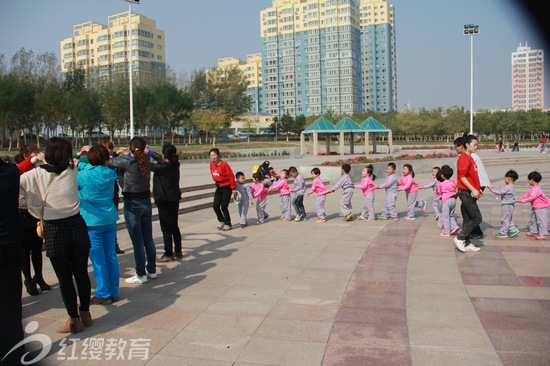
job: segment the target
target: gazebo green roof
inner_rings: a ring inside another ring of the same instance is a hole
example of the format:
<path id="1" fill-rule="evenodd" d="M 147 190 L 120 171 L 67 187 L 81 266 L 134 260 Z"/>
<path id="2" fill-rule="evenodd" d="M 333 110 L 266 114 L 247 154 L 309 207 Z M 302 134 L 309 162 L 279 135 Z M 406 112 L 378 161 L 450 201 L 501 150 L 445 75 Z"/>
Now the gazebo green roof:
<path id="1" fill-rule="evenodd" d="M 340 132 L 357 133 L 362 133 L 366 132 L 364 128 L 360 125 L 347 116 L 340 121 L 336 124 L 335 128 Z"/>
<path id="2" fill-rule="evenodd" d="M 335 126 L 329 121 L 322 117 L 320 117 L 316 120 L 301 133 L 304 134 L 311 134 L 315 132 L 320 133 L 336 133 L 338 132 Z"/>
<path id="3" fill-rule="evenodd" d="M 362 127 L 369 132 L 391 132 L 391 130 L 386 127 L 372 117 L 370 117 L 361 123 L 361 127 Z"/>

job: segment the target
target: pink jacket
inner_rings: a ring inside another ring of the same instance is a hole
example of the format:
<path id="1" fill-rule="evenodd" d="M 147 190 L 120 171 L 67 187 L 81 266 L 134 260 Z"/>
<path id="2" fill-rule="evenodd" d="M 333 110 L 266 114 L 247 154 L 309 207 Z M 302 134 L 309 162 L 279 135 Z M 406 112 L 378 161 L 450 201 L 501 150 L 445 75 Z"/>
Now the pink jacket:
<path id="1" fill-rule="evenodd" d="M 269 191 L 273 190 L 278 189 L 280 195 L 289 195 L 290 193 L 290 189 L 286 178 L 281 178 L 275 182 L 269 187 Z"/>
<path id="2" fill-rule="evenodd" d="M 439 198 L 441 199 L 442 203 L 445 203 L 449 198 L 456 197 L 457 193 L 456 183 L 452 180 L 451 181 L 450 179 L 440 183 L 436 188 L 436 192 Z"/>
<path id="3" fill-rule="evenodd" d="M 322 196 L 327 194 L 331 192 L 330 191 L 323 183 L 320 177 L 319 176 L 314 179 L 311 187 L 309 191 L 308 190 L 308 194 L 315 193 L 318 195 L 316 196 Z"/>
<path id="4" fill-rule="evenodd" d="M 251 191 L 253 198 L 262 199 L 266 198 L 268 194 L 268 190 L 267 190 L 262 182 L 258 182 L 260 183 L 250 184 Z"/>
<path id="5" fill-rule="evenodd" d="M 404 191 L 407 193 L 413 193 L 417 191 L 418 191 L 420 186 L 415 182 L 413 176 L 412 178 L 412 174 L 407 174 L 409 175 L 403 175 L 399 181 L 398 184 L 398 191 Z"/>
<path id="6" fill-rule="evenodd" d="M 370 176 L 367 176 L 362 178 L 361 183 L 357 185 L 356 186 L 357 189 L 361 189 L 364 195 L 365 196 L 366 196 L 373 192 L 377 189 L 377 187 L 373 182 Z"/>
<path id="7" fill-rule="evenodd" d="M 528 192 L 524 195 L 520 197 L 519 201 L 523 203 L 530 202 L 533 209 L 542 209 L 550 206 L 550 200 L 546 197 L 542 191 L 541 187 L 538 185 L 530 188 Z"/>

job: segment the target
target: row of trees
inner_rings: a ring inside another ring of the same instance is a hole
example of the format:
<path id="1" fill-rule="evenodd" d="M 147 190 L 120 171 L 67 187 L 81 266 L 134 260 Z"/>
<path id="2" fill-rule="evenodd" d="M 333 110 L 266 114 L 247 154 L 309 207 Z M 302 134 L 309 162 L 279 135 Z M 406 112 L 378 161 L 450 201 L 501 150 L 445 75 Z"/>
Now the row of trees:
<path id="1" fill-rule="evenodd" d="M 90 74 L 80 68 L 62 76 L 58 61 L 54 53 L 36 54 L 21 48 L 8 63 L 4 55 L 0 53 L 0 144 L 11 147 L 12 141 L 16 141 L 20 131 L 31 131 L 37 135 L 42 133 L 46 136 L 59 133 L 58 127 L 64 132 L 71 131 L 74 137 L 86 132 L 92 137 L 92 131 L 108 130 L 112 137 L 116 131 L 127 131 L 130 123 L 129 88 L 126 76 L 103 84 L 90 82 Z M 228 127 L 232 119 L 250 109 L 251 100 L 246 94 L 247 83 L 244 75 L 237 67 L 229 70 L 213 69 L 207 73 L 203 70 L 194 71 L 189 79 L 184 81 L 183 87 L 178 87 L 176 78 L 173 74 L 157 80 L 138 83 L 133 87 L 134 128 L 142 134 L 152 134 L 156 140 L 157 132 L 174 131 L 177 127 L 214 132 Z"/>
<path id="2" fill-rule="evenodd" d="M 372 111 L 360 114 L 350 115 L 329 112 L 321 116 L 335 124 L 345 117 L 349 117 L 360 124 L 369 117 L 372 117 L 391 130 L 395 140 L 415 141 L 448 141 L 458 134 L 469 131 L 470 119 L 470 113 L 462 108 L 455 107 L 447 109 L 437 108 L 431 110 L 423 109 L 417 111 L 409 110 L 402 112 L 377 113 Z M 522 139 L 535 139 L 543 131 L 550 131 L 550 114 L 539 110 L 532 110 L 528 111 L 479 111 L 474 114 L 473 126 L 475 133 L 488 138 L 492 138 L 501 135 L 512 139 L 518 136 Z M 284 114 L 281 120 L 276 119 L 270 130 L 275 130 L 275 123 L 277 123 L 277 128 L 284 133 L 289 132 L 298 133 L 315 121 L 321 115 L 312 115 L 307 117 L 299 116 L 295 118 Z"/>
<path id="3" fill-rule="evenodd" d="M 57 132 L 59 127 L 77 136 L 104 128 L 114 137 L 115 131 L 126 131 L 129 127 L 129 89 L 126 77 L 101 84 L 90 82 L 89 75 L 81 68 L 61 76 L 59 64 L 54 53 L 48 52 L 36 55 L 31 51 L 21 49 L 9 61 L 0 53 L 0 137 L 2 146 L 11 145 L 21 131 L 29 130 L 38 135 L 43 132 L 46 137 Z M 157 132 L 168 132 L 184 126 L 188 131 L 204 130 L 215 138 L 217 133 L 227 128 L 234 119 L 250 109 L 252 100 L 246 95 L 247 81 L 242 71 L 235 67 L 230 69 L 195 70 L 187 79 L 178 81 L 171 71 L 165 78 L 146 82 L 137 82 L 133 89 L 134 95 L 134 123 L 137 133 L 153 135 L 156 141 Z M 392 130 L 395 139 L 414 140 L 447 140 L 459 133 L 469 130 L 469 111 L 456 107 L 444 110 L 440 108 L 429 110 L 381 113 L 371 112 L 355 115 L 338 115 L 330 111 L 323 116 L 335 124 L 344 117 L 349 117 L 359 123 L 371 116 Z M 542 131 L 550 130 L 550 114 L 537 110 L 526 111 L 477 111 L 474 120 L 474 130 L 477 134 L 530 137 Z M 285 114 L 279 118 L 275 117 L 271 130 L 284 134 L 293 133 L 298 134 L 320 116 L 294 117 Z"/>

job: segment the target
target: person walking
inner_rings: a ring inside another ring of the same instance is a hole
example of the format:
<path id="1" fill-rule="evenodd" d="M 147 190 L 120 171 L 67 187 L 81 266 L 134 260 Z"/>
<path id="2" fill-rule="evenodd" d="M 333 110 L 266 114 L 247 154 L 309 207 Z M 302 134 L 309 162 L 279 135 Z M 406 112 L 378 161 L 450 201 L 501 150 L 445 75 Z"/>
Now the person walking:
<path id="1" fill-rule="evenodd" d="M 124 216 L 127 230 L 131 239 L 134 252 L 135 268 L 136 272 L 130 277 L 125 279 L 125 283 L 140 284 L 147 283 L 149 278 L 154 279 L 158 277 L 156 270 L 156 249 L 152 234 L 152 215 L 150 181 L 150 169 L 149 158 L 145 151 L 147 145 L 145 140 L 140 137 L 135 137 L 130 140 L 129 151 L 125 148 L 121 148 L 117 151 L 118 157 L 109 159 L 108 166 L 117 170 L 119 175 L 119 182 L 122 182 L 122 192 L 124 199 Z"/>
<path id="2" fill-rule="evenodd" d="M 112 198 L 112 190 L 113 184 L 117 179 L 117 173 L 106 165 L 110 157 L 108 149 L 102 145 L 96 145 L 89 149 L 87 155 L 89 163 L 79 161 L 77 165 L 78 169 L 78 193 L 80 200 L 80 211 L 86 223 L 91 244 L 89 257 L 92 263 L 96 285 L 95 293 L 91 300 L 92 305 L 106 305 L 118 300 L 119 296 L 119 267 L 116 250 L 116 222 L 120 218 Z"/>
<path id="3" fill-rule="evenodd" d="M 478 140 L 476 136 L 465 133 L 460 141 L 455 140 L 455 144 L 461 144 L 463 151 L 458 158 L 457 165 L 457 181 L 458 195 L 461 201 L 461 212 L 463 220 L 462 230 L 458 232 L 458 236 L 453 239 L 456 248 L 462 252 L 471 251 L 477 251 L 481 250 L 470 242 L 470 233 L 482 222 L 482 215 L 476 202 L 482 195 L 479 178 L 477 171 L 477 167 L 471 155 L 477 151 L 478 144 Z"/>
<path id="4" fill-rule="evenodd" d="M 83 331 L 83 326 L 92 326 L 92 320 L 89 309 L 90 303 L 91 285 L 88 273 L 88 259 L 90 248 L 90 241 L 86 224 L 80 213 L 80 201 L 77 188 L 77 169 L 75 169 L 72 157 L 72 147 L 70 141 L 57 137 L 52 137 L 47 141 L 45 153 L 45 164 L 22 175 L 20 183 L 20 195 L 27 199 L 29 213 L 38 219 L 43 219 L 45 249 L 59 282 L 61 295 L 67 312 L 69 316 L 65 324 L 56 330 L 60 333 L 78 333 Z M 73 286 L 73 278 L 76 283 L 77 289 Z M 80 301 L 80 307 L 77 303 L 77 295 Z"/>
<path id="5" fill-rule="evenodd" d="M 210 162 L 210 170 L 212 178 L 216 186 L 213 203 L 213 209 L 215 212 L 219 223 L 217 229 L 225 231 L 231 230 L 232 226 L 231 219 L 228 207 L 231 197 L 236 191 L 236 187 L 235 178 L 232 170 L 228 163 L 222 160 L 219 149 L 217 148 L 213 148 L 209 150 Z"/>

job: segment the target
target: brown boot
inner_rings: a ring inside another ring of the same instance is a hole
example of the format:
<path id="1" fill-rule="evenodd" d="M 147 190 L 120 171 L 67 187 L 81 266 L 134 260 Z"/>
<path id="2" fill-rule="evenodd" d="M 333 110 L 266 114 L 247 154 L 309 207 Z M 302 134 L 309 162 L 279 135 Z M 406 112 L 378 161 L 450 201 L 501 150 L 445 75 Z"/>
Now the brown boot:
<path id="1" fill-rule="evenodd" d="M 92 324 L 92 318 L 90 312 L 91 311 L 84 311 L 80 310 L 80 319 L 84 327 L 90 327 Z"/>
<path id="2" fill-rule="evenodd" d="M 76 318 L 71 318 L 69 317 L 64 325 L 58 328 L 57 331 L 59 333 L 79 333 L 83 331 L 83 325 L 81 320 L 80 317 Z"/>

